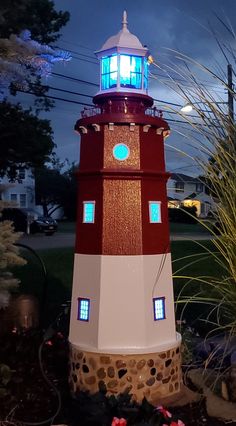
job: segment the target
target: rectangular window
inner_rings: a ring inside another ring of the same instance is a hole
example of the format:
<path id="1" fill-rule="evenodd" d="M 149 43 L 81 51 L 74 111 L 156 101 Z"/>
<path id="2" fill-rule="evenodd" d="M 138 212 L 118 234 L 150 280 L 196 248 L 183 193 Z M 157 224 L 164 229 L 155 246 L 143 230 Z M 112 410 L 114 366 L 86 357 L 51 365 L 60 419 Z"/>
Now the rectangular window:
<path id="1" fill-rule="evenodd" d="M 101 89 L 107 89 L 111 88 L 116 87 L 117 83 L 117 76 L 118 64 L 117 55 L 111 55 L 113 56 L 103 57 L 101 62 L 102 66 L 101 81 Z"/>
<path id="2" fill-rule="evenodd" d="M 147 89 L 148 85 L 148 63 L 145 57 L 144 60 L 144 89 Z"/>
<path id="3" fill-rule="evenodd" d="M 123 55 L 121 53 L 120 58 L 120 86 L 123 87 L 135 88 L 138 89 L 142 87 L 142 58 L 137 56 Z"/>
<path id="4" fill-rule="evenodd" d="M 83 202 L 83 223 L 94 223 L 95 219 L 95 201 L 87 201 Z"/>
<path id="5" fill-rule="evenodd" d="M 154 316 L 154 321 L 161 320 L 165 319 L 165 297 L 162 297 L 158 298 L 153 298 L 153 302 Z"/>
<path id="6" fill-rule="evenodd" d="M 161 223 L 161 202 L 159 201 L 149 201 L 149 217 L 150 223 Z"/>
<path id="7" fill-rule="evenodd" d="M 12 202 L 17 202 L 17 194 L 10 194 L 10 198 Z"/>
<path id="8" fill-rule="evenodd" d="M 203 190 L 203 184 L 201 183 L 196 183 L 196 192 L 202 192 Z"/>
<path id="9" fill-rule="evenodd" d="M 19 168 L 18 177 L 20 180 L 24 180 L 26 175 L 25 170 L 24 168 Z"/>
<path id="10" fill-rule="evenodd" d="M 175 185 L 175 192 L 184 192 L 184 182 L 176 182 Z"/>
<path id="11" fill-rule="evenodd" d="M 84 298 L 78 298 L 78 315 L 77 319 L 83 321 L 89 321 L 90 307 L 90 299 Z"/>
<path id="12" fill-rule="evenodd" d="M 26 194 L 20 194 L 20 207 L 26 207 Z"/>

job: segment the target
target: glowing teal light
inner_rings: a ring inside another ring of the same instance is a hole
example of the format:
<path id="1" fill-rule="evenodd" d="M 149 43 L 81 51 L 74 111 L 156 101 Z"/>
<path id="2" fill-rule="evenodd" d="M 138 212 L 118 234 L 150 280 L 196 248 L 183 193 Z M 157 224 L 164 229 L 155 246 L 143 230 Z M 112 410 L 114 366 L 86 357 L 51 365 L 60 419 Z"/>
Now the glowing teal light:
<path id="1" fill-rule="evenodd" d="M 131 88 L 138 89 L 142 89 L 142 84 L 146 89 L 147 84 L 146 79 L 147 73 L 144 69 L 144 79 L 143 84 L 142 81 L 142 69 L 144 59 L 142 57 L 122 54 L 118 55 L 114 54 L 114 55 L 103 57 L 101 60 L 101 88 L 104 90 L 120 86 L 121 87 Z"/>
<path id="2" fill-rule="evenodd" d="M 114 156 L 117 160 L 122 161 L 126 160 L 129 156 L 130 152 L 128 146 L 122 143 L 115 145 L 113 149 L 113 154 Z"/>
<path id="3" fill-rule="evenodd" d="M 150 201 L 149 204 L 149 213 L 150 223 L 161 223 L 161 204 L 160 202 L 156 202 Z"/>
<path id="4" fill-rule="evenodd" d="M 141 57 L 125 55 L 120 55 L 120 86 L 123 87 L 127 87 L 139 89 L 142 87 L 142 59 Z"/>
<path id="5" fill-rule="evenodd" d="M 95 211 L 95 202 L 84 202 L 83 209 L 84 207 L 83 214 L 83 223 L 94 223 Z"/>
<path id="6" fill-rule="evenodd" d="M 117 74 L 118 68 L 117 55 L 113 55 L 111 56 L 103 57 L 101 62 L 102 70 L 101 88 L 103 89 L 107 89 L 112 88 L 117 86 Z"/>
<path id="7" fill-rule="evenodd" d="M 163 297 L 159 298 L 154 298 L 153 300 L 154 316 L 154 320 L 161 320 L 165 319 L 165 298 Z"/>
<path id="8" fill-rule="evenodd" d="M 90 300 L 89 299 L 79 298 L 78 301 L 78 318 L 76 319 L 83 321 L 89 321 L 90 302 Z"/>

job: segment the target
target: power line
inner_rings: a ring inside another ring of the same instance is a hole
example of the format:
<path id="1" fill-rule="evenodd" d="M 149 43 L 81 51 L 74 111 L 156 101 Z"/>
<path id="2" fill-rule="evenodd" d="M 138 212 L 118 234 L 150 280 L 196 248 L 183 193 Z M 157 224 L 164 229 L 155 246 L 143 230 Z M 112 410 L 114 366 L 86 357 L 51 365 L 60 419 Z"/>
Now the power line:
<path id="1" fill-rule="evenodd" d="M 96 87 L 100 87 L 98 86 L 100 85 L 93 82 L 85 80 L 83 80 L 73 77 L 64 75 L 64 74 L 57 73 L 53 72 L 52 75 L 53 75 L 64 78 L 75 81 L 77 81 L 84 84 L 91 85 Z M 179 107 L 183 107 L 181 106 L 183 105 L 175 103 L 171 102 L 164 101 L 159 99 L 153 98 L 154 101 L 165 104 Z"/>
<path id="2" fill-rule="evenodd" d="M 72 54 L 72 58 L 85 62 L 87 62 L 98 66 L 99 62 L 95 56 L 87 55 L 78 52 L 74 50 L 66 49 L 71 53 L 77 56 L 73 56 Z M 210 82 L 206 80 L 201 80 L 203 81 L 199 81 L 199 85 L 206 87 L 212 88 L 213 87 L 215 91 L 216 89 L 214 83 L 210 83 Z M 160 77 L 163 81 L 169 81 L 168 76 L 152 72 L 151 74 L 150 72 L 150 78 Z M 179 77 L 174 77 L 173 80 L 176 81 L 180 82 L 184 82 L 186 86 L 192 85 L 191 84 L 191 82 Z M 224 88 L 220 89 L 221 88 L 218 88 L 217 92 L 221 92 L 225 89 Z M 78 56 L 82 56 L 86 58 L 92 59 L 93 61 L 88 60 L 88 59 L 81 58 Z M 63 48 L 59 46 L 55 46 L 58 47 L 56 48 L 63 49 Z M 76 45 L 77 44 L 71 43 L 72 44 Z M 87 49 L 92 50 L 92 49 L 87 48 Z"/>
<path id="3" fill-rule="evenodd" d="M 72 50 L 68 49 L 66 49 L 68 52 L 78 55 L 85 57 L 90 59 L 97 60 L 98 63 L 98 59 L 94 56 L 84 54 L 77 51 Z M 55 47 L 59 49 L 63 49 L 64 50 L 62 47 L 58 46 L 50 46 L 53 48 Z"/>
<path id="4" fill-rule="evenodd" d="M 45 86 L 41 85 L 40 87 L 44 88 L 48 88 L 48 89 L 57 91 L 71 94 L 85 97 L 92 98 L 94 97 L 91 95 L 81 93 L 67 90 L 65 89 L 58 88 L 51 86 Z"/>
<path id="5" fill-rule="evenodd" d="M 80 82 L 84 84 L 91 85 L 97 87 L 99 87 L 99 84 L 98 84 L 84 80 L 69 76 L 67 76 L 63 74 L 52 72 L 52 76 L 53 75 L 67 79 Z"/>
<path id="6" fill-rule="evenodd" d="M 18 91 L 24 93 L 32 95 L 39 97 L 42 97 L 50 99 L 62 101 L 75 104 L 92 107 L 94 107 L 94 105 L 93 104 L 89 104 L 82 102 L 67 99 L 53 96 L 49 95 L 46 95 L 36 94 L 33 92 L 20 89 L 18 89 Z M 188 124 L 189 123 L 180 120 L 170 119 L 167 121 L 184 124 Z"/>
<path id="7" fill-rule="evenodd" d="M 27 91 L 22 89 L 18 89 L 18 91 L 24 93 L 36 96 L 37 97 L 41 97 L 50 99 L 63 101 L 65 102 L 72 103 L 85 106 L 94 107 L 94 105 L 81 102 L 73 100 L 65 99 L 66 98 L 61 98 L 49 95 L 42 94 L 38 94 L 31 91 Z"/>

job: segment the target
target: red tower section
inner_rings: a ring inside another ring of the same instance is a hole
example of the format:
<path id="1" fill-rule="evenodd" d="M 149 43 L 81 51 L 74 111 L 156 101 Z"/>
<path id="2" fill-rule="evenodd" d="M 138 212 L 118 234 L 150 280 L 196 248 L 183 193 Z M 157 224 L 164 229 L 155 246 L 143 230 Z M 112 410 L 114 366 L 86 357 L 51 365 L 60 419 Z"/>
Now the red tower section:
<path id="1" fill-rule="evenodd" d="M 169 232 L 166 189 L 166 182 L 170 175 L 165 170 L 163 137 L 169 134 L 168 124 L 161 117 L 161 113 L 152 107 L 153 99 L 146 95 L 121 92 L 121 93 L 106 93 L 95 96 L 94 102 L 97 106 L 91 110 L 85 110 L 81 119 L 77 121 L 75 128 L 81 133 L 80 167 L 78 174 L 79 181 L 77 234 L 76 243 L 76 252 L 87 254 L 121 255 L 154 254 L 169 253 Z M 89 226 L 83 222 L 83 203 L 86 199 L 95 201 L 95 222 Z M 155 227 L 150 221 L 149 202 L 153 200 L 160 203 L 160 221 Z M 129 155 L 127 159 L 120 161 L 115 158 L 113 151 L 115 146 L 122 143 L 128 147 Z"/>

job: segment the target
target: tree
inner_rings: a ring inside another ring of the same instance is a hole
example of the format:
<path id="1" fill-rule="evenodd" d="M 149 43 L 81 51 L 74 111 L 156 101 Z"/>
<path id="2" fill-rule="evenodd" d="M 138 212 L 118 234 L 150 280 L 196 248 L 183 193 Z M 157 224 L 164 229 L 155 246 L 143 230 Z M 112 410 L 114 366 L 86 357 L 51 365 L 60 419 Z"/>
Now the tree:
<path id="1" fill-rule="evenodd" d="M 52 64 L 56 61 L 69 59 L 68 55 L 41 43 L 51 43 L 58 39 L 60 28 L 65 25 L 69 18 L 68 12 L 55 12 L 53 1 L 47 0 L 2 0 L 0 6 L 0 92 L 3 96 L 13 83 L 16 91 L 19 87 L 27 88 L 34 83 L 38 83 L 41 76 L 50 73 Z M 7 174 L 11 180 L 15 180 L 17 168 L 21 166 L 27 167 L 34 166 L 40 167 L 49 160 L 55 146 L 52 137 L 53 133 L 48 120 L 43 120 L 34 115 L 31 110 L 25 111 L 18 105 L 13 105 L 5 101 L 0 104 L 0 141 L 1 145 L 0 168 L 0 176 Z M 10 267 L 16 264 L 23 264 L 24 262 L 19 256 L 14 244 L 19 237 L 14 231 L 10 222 L 4 220 L 0 225 L 0 309 L 8 304 L 10 290 L 16 286 L 18 282 L 9 271 Z M 0 211 L 5 207 L 0 200 Z"/>
<path id="2" fill-rule="evenodd" d="M 45 162 L 49 161 L 55 146 L 53 139 L 53 132 L 50 126 L 50 122 L 44 119 L 40 119 L 34 115 L 33 115 L 31 111 L 24 111 L 19 104 L 17 105 L 12 105 L 7 102 L 2 102 L 0 105 L 0 115 L 1 119 L 0 124 L 0 142 L 1 146 L 0 167 L 0 176 L 7 175 L 12 180 L 14 180 L 16 176 L 17 170 L 20 166 L 27 167 L 41 167 Z"/>
<path id="3" fill-rule="evenodd" d="M 62 169 L 63 165 L 62 164 L 58 167 L 51 168 L 47 167 L 36 169 L 35 174 L 36 203 L 42 205 L 43 209 L 44 215 L 49 216 L 59 208 L 63 208 L 65 216 L 70 220 L 74 220 L 76 216 L 76 191 L 77 189 L 75 171 L 75 166 L 73 165 L 65 172 L 63 174 Z"/>
<path id="4" fill-rule="evenodd" d="M 29 30 L 25 30 L 21 32 L 19 36 L 12 34 L 9 39 L 0 39 L 0 51 L 1 55 L 0 60 L 0 98 L 3 97 L 12 84 L 15 90 L 20 89 L 29 89 L 30 83 L 31 81 L 31 89 L 33 89 L 32 80 L 36 78 L 36 84 L 39 77 L 43 77 L 50 75 L 54 63 L 60 61 L 67 61 L 71 59 L 70 55 L 66 52 L 60 50 L 54 49 L 47 45 L 43 45 L 34 40 L 31 39 L 31 34 Z"/>
<path id="5" fill-rule="evenodd" d="M 63 202 L 62 201 L 65 195 L 67 187 L 66 183 L 66 179 L 64 175 L 60 173 L 60 170 L 50 168 L 46 167 L 35 169 L 35 183 L 36 203 L 42 205 L 44 215 L 49 216 L 56 210 L 62 207 Z"/>
<path id="6" fill-rule="evenodd" d="M 58 31 L 69 20 L 69 14 L 55 11 L 53 2 L 49 0 L 11 0 L 13 1 L 3 0 L 0 6 L 0 37 L 9 37 L 9 39 L 0 39 L 0 90 L 3 94 L 13 83 L 15 88 L 33 87 L 32 83 L 36 83 L 34 90 L 38 90 L 40 77 L 49 74 L 53 63 L 59 60 L 69 60 L 70 58 L 68 54 L 39 43 L 52 42 L 59 37 Z M 40 120 L 32 114 L 32 111 L 23 111 L 19 105 L 13 106 L 9 103 L 3 102 L 0 109 L 1 122 L 0 129 L 1 154 L 0 169 L 0 176 L 7 172 L 8 176 L 13 180 L 16 175 L 15 169 L 20 165 L 41 167 L 44 162 L 48 161 L 54 146 L 52 139 L 52 132 L 48 120 Z M 31 40 L 31 31 L 36 40 Z M 20 37 L 11 33 L 20 33 Z"/>
<path id="7" fill-rule="evenodd" d="M 20 34 L 22 30 L 28 29 L 32 33 L 32 38 L 41 43 L 51 43 L 57 40 L 60 36 L 59 32 L 62 27 L 66 25 L 70 17 L 69 12 L 56 11 L 54 8 L 54 2 L 49 0 L 1 0 L 0 9 L 0 38 L 9 38 L 11 34 Z"/>
<path id="8" fill-rule="evenodd" d="M 67 219 L 72 221 L 76 220 L 77 206 L 77 179 L 76 174 L 77 168 L 75 164 L 71 164 L 73 165 L 66 171 L 64 175 L 66 176 L 67 180 L 67 190 L 64 197 L 63 204 L 64 214 Z"/>

